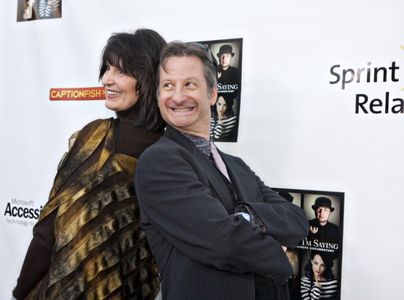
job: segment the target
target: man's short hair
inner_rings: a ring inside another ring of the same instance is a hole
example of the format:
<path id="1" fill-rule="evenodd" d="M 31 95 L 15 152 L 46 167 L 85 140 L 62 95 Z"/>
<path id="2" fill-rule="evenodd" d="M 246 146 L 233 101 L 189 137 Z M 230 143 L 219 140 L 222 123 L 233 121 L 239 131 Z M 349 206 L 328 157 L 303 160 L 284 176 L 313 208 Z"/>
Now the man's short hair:
<path id="1" fill-rule="evenodd" d="M 175 41 L 166 45 L 162 51 L 160 58 L 160 66 L 164 71 L 166 66 L 167 60 L 171 57 L 195 57 L 199 58 L 203 65 L 204 71 L 204 76 L 207 84 L 209 97 L 211 96 L 213 91 L 217 84 L 217 63 L 211 52 L 208 47 L 202 44 L 198 43 L 186 43 Z M 159 79 L 157 85 L 157 91 L 159 88 Z M 160 67 L 157 74 L 160 75 Z"/>

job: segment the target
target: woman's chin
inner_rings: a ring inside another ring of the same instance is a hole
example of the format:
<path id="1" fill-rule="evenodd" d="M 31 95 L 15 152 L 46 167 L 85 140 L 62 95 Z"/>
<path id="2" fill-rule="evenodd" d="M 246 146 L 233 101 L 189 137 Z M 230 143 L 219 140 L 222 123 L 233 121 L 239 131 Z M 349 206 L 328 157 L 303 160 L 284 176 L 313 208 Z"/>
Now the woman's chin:
<path id="1" fill-rule="evenodd" d="M 116 103 L 112 101 L 106 100 L 105 105 L 106 108 L 112 111 L 116 111 L 115 112 L 119 111 L 119 108 Z"/>

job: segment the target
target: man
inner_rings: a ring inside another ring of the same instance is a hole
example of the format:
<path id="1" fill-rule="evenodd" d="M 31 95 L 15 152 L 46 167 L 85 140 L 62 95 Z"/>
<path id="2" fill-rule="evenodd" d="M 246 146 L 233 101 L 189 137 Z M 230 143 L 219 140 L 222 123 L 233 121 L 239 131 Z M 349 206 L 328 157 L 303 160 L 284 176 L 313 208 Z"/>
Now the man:
<path id="1" fill-rule="evenodd" d="M 144 153 L 138 163 L 136 178 L 136 187 L 141 210 L 141 223 L 158 264 L 162 280 L 162 295 L 164 300 L 252 300 L 267 294 L 270 299 L 288 299 L 287 280 L 292 271 L 283 247 L 293 247 L 306 236 L 308 229 L 307 219 L 301 209 L 285 200 L 265 185 L 241 159 L 219 152 L 209 140 L 210 106 L 214 104 L 217 96 L 216 66 L 209 50 L 200 44 L 171 43 L 162 51 L 158 89 L 159 110 L 168 125 L 164 136 Z M 217 167 L 210 158 L 211 153 L 217 162 Z"/>
<path id="2" fill-rule="evenodd" d="M 315 239 L 322 242 L 333 244 L 338 243 L 339 235 L 339 227 L 335 224 L 329 222 L 330 215 L 334 210 L 330 199 L 322 196 L 317 198 L 314 205 L 312 205 L 312 208 L 315 212 L 315 218 L 309 221 L 310 227 L 310 231 L 308 239 L 312 240 Z M 335 250 L 336 245 L 330 245 L 331 248 Z"/>
<path id="3" fill-rule="evenodd" d="M 219 65 L 217 73 L 218 77 L 218 89 L 220 93 L 224 93 L 228 94 L 233 99 L 239 96 L 240 92 L 240 74 L 239 69 L 234 67 L 230 65 L 231 61 L 235 54 L 231 45 L 226 44 L 221 46 L 217 55 L 219 61 Z"/>

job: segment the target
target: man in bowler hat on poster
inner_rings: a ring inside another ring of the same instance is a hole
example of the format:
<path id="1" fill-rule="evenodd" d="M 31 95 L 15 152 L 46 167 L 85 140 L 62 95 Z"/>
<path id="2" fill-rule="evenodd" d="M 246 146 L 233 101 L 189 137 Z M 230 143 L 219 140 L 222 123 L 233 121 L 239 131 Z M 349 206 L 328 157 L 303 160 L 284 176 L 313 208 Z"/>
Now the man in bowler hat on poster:
<path id="1" fill-rule="evenodd" d="M 223 44 L 220 48 L 217 54 L 219 60 L 218 73 L 217 71 L 218 79 L 218 91 L 224 93 L 231 95 L 233 99 L 239 95 L 240 91 L 240 74 L 239 69 L 230 65 L 231 61 L 235 54 L 231 45 L 227 44 Z"/>
<path id="2" fill-rule="evenodd" d="M 315 212 L 315 218 L 309 221 L 310 229 L 308 239 L 315 239 L 321 242 L 336 243 L 338 242 L 339 234 L 339 228 L 336 224 L 329 222 L 330 214 L 336 209 L 332 205 L 331 201 L 328 197 L 321 196 L 316 199 L 314 205 L 312 205 L 312 208 Z"/>

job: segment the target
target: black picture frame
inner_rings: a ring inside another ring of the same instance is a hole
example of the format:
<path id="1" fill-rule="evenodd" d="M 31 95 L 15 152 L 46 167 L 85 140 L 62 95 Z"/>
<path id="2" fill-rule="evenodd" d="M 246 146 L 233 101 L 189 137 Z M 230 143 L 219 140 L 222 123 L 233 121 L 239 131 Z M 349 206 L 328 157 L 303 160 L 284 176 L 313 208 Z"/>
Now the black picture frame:
<path id="1" fill-rule="evenodd" d="M 211 137 L 213 141 L 220 142 L 237 142 L 240 116 L 241 100 L 242 74 L 243 38 L 232 38 L 230 39 L 196 41 L 210 48 L 213 59 L 215 59 L 217 64 L 218 80 L 218 99 L 216 103 L 212 108 L 211 129 Z M 218 117 L 219 113 L 216 107 L 221 103 L 226 104 L 228 115 L 221 118 Z M 222 61 L 221 56 L 225 54 L 229 54 L 230 60 L 225 70 L 222 66 Z"/>
<path id="2" fill-rule="evenodd" d="M 320 299 L 326 299 L 341 300 L 341 294 L 343 240 L 344 208 L 344 202 L 345 194 L 341 192 L 310 190 L 287 188 L 271 188 L 279 193 L 282 197 L 303 209 L 311 226 L 308 236 L 304 239 L 293 249 L 287 249 L 288 258 L 293 270 L 293 274 L 289 280 L 290 300 L 300 300 L 311 299 L 304 296 L 310 283 L 312 288 L 315 284 L 311 276 L 307 275 L 315 272 L 311 270 L 313 262 L 312 257 L 324 257 L 324 262 L 334 279 L 316 283 L 326 289 L 329 282 L 334 296 L 330 298 L 325 298 L 320 295 Z M 322 207 L 329 207 L 329 215 L 326 224 L 323 228 L 320 223 L 325 223 L 318 220 L 322 218 L 320 211 Z M 318 231 L 314 234 L 317 223 L 318 222 L 320 229 L 332 228 L 330 231 Z"/>

